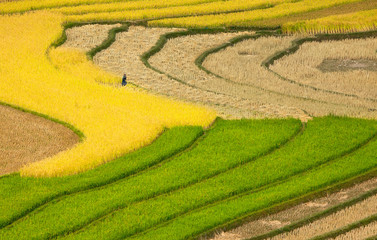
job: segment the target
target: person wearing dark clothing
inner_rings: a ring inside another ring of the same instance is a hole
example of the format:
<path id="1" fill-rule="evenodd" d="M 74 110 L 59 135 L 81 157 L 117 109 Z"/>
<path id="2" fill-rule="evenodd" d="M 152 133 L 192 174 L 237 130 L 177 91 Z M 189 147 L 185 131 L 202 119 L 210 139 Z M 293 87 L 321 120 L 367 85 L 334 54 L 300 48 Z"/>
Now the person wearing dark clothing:
<path id="1" fill-rule="evenodd" d="M 126 86 L 127 84 L 127 80 L 126 82 L 127 78 L 126 74 L 124 74 L 122 80 L 122 86 Z"/>

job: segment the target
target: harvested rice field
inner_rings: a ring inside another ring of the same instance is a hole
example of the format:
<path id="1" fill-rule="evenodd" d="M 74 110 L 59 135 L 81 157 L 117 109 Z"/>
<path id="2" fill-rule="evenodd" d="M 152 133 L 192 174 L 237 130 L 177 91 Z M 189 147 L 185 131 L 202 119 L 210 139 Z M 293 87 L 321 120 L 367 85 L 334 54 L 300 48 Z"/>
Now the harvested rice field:
<path id="1" fill-rule="evenodd" d="M 315 221 L 305 226 L 292 231 L 288 233 L 279 235 L 269 239 L 295 239 L 312 238 L 317 236 L 346 226 L 354 222 L 356 222 L 368 217 L 376 214 L 377 210 L 376 201 L 377 203 L 377 196 L 375 195 L 367 199 L 350 207 L 348 207 L 322 219 Z"/>
<path id="2" fill-rule="evenodd" d="M 376 238 L 377 234 L 377 221 L 375 221 L 370 224 L 350 231 L 344 234 L 338 236 L 338 237 L 332 239 L 339 240 L 343 240 L 362 239 L 371 239 Z"/>
<path id="3" fill-rule="evenodd" d="M 316 42 L 306 43 L 302 44 L 297 52 L 282 58 L 274 62 L 271 69 L 281 75 L 298 83 L 333 92 L 337 92 L 339 96 L 350 95 L 354 96 L 354 101 L 358 100 L 359 102 L 368 107 L 375 105 L 377 98 L 377 87 L 376 82 L 377 76 L 377 72 L 371 70 L 377 65 L 377 56 L 376 52 L 377 46 L 377 38 L 368 38 L 365 39 Z M 331 71 L 321 71 L 321 65 L 323 69 L 329 59 L 341 61 L 350 61 L 350 63 Z M 294 65 L 299 70 L 288 73 L 287 68 Z M 369 65 L 372 69 L 368 69 Z"/>
<path id="4" fill-rule="evenodd" d="M 273 214 L 254 220 L 229 231 L 216 234 L 211 240 L 237 240 L 255 238 L 259 236 L 267 236 L 268 233 L 295 224 L 305 221 L 313 222 L 309 217 L 319 214 L 323 214 L 330 209 L 341 205 L 364 196 L 369 192 L 377 188 L 377 178 L 373 178 L 373 179 L 365 181 L 354 186 L 337 191 L 326 196 L 309 201 L 300 204 L 277 213 Z M 369 235 L 374 231 L 371 229 L 364 233 Z M 289 238 L 285 238 L 280 234 L 280 239 L 291 239 Z M 358 231 L 362 235 L 364 231 Z M 355 239 L 364 239 L 362 238 L 352 238 Z M 340 239 L 341 235 L 336 238 Z M 357 229 L 354 230 L 356 233 Z M 320 232 L 324 233 L 325 231 Z"/>
<path id="5" fill-rule="evenodd" d="M 131 239 L 160 240 L 199 239 L 203 240 L 292 239 L 375 239 L 377 235 L 377 33 L 376 2 L 369 0 L 249 0 L 180 0 L 39 0 L 0 1 L 0 126 L 0 239 Z"/>
<path id="6" fill-rule="evenodd" d="M 376 102 L 372 100 L 336 94 L 333 93 L 330 87 L 326 88 L 325 84 L 311 85 L 307 86 L 309 81 L 314 82 L 309 78 L 314 74 L 303 73 L 296 78 L 285 79 L 286 75 L 279 76 L 278 66 L 285 71 L 288 69 L 297 74 L 296 66 L 300 66 L 297 61 L 292 65 L 278 65 L 281 61 L 275 61 L 274 65 L 270 66 L 272 72 L 262 64 L 267 60 L 271 58 L 276 52 L 280 52 L 291 47 L 292 41 L 297 40 L 292 37 L 260 37 L 256 39 L 243 41 L 233 46 L 227 48 L 214 54 L 209 55 L 203 64 L 206 69 L 229 80 L 245 93 L 247 88 L 257 88 L 271 91 L 276 94 L 284 94 L 285 98 L 277 98 L 274 102 L 284 103 L 288 106 L 293 106 L 304 110 L 312 115 L 317 116 L 332 114 L 360 117 L 376 116 L 372 111 L 376 111 Z M 305 58 L 305 61 L 310 62 L 311 66 L 304 66 L 307 68 L 313 68 L 312 54 L 318 54 L 315 50 L 310 54 L 301 57 L 300 62 Z M 335 85 L 348 86 L 353 87 L 349 82 L 342 84 L 331 82 Z M 320 75 L 317 79 L 334 79 L 327 76 Z M 274 101 L 270 94 L 265 94 L 268 101 Z M 367 87 L 363 90 L 359 88 L 359 92 L 366 91 Z M 373 45 L 371 41 L 369 48 L 373 49 Z M 248 95 L 255 98 L 251 91 Z M 355 79 L 355 74 L 348 79 Z M 320 85 L 324 89 L 318 90 Z M 368 86 L 372 89 L 376 86 Z M 308 78 L 307 82 L 302 81 Z M 297 79 L 301 79 L 300 81 L 294 81 Z M 339 74 L 338 79 L 342 77 Z"/>
<path id="7" fill-rule="evenodd" d="M 173 79 L 165 74 L 147 68 L 141 59 L 142 55 L 154 46 L 163 34 L 179 31 L 181 29 L 148 28 L 136 26 L 131 26 L 127 32 L 117 34 L 115 42 L 107 49 L 97 54 L 94 58 L 94 62 L 99 66 L 108 71 L 120 76 L 127 73 L 130 82 L 159 94 L 167 95 L 172 97 L 209 105 L 209 107 L 214 108 L 224 117 L 229 118 L 256 117 L 263 117 L 268 116 L 272 117 L 287 116 L 290 112 L 280 114 L 282 106 L 274 109 L 269 109 L 273 106 L 264 105 L 222 92 L 213 91 L 209 89 L 198 87 L 193 84 L 187 83 Z M 217 42 L 212 43 L 212 47 L 223 42 L 243 33 L 235 33 L 218 36 Z M 170 61 L 174 59 L 174 56 L 165 55 L 161 61 L 165 65 L 171 63 Z M 197 71 L 201 74 L 208 75 L 198 70 Z M 194 70 L 198 69 L 194 65 Z"/>

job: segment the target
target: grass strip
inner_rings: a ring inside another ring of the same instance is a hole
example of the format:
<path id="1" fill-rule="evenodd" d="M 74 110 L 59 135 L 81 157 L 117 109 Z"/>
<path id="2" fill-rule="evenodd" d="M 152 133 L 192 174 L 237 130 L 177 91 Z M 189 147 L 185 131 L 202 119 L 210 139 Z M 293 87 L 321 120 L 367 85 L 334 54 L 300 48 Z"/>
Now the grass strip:
<path id="1" fill-rule="evenodd" d="M 13 223 L 36 209 L 53 200 L 62 196 L 113 183 L 156 165 L 157 164 L 167 160 L 194 145 L 204 133 L 202 127 L 177 127 L 166 131 L 156 140 L 152 144 L 134 152 L 89 171 L 76 175 L 58 178 L 38 178 L 22 177 L 18 174 L 14 174 L 6 176 L 0 178 L 0 212 L 2 213 L 0 217 L 0 227 L 2 228 Z"/>
<path id="2" fill-rule="evenodd" d="M 317 91 L 349 97 L 359 99 L 363 99 L 375 102 L 377 102 L 377 99 L 371 98 L 364 98 L 354 94 L 350 94 L 329 90 L 320 88 L 305 84 L 289 79 L 270 69 L 270 66 L 274 64 L 275 61 L 277 61 L 286 56 L 296 53 L 304 43 L 311 42 L 315 42 L 332 41 L 348 39 L 358 39 L 372 37 L 377 37 L 377 31 L 369 31 L 367 32 L 354 33 L 342 34 L 321 34 L 314 37 L 310 37 L 298 39 L 293 41 L 291 47 L 282 51 L 276 53 L 268 58 L 262 62 L 262 66 L 267 70 L 271 72 L 277 76 L 284 81 L 298 85 L 298 86 L 308 88 Z M 371 109 L 369 110 L 377 111 L 377 109 Z"/>
<path id="3" fill-rule="evenodd" d="M 122 26 L 114 28 L 109 30 L 108 34 L 108 38 L 104 40 L 101 44 L 92 49 L 88 52 L 86 53 L 89 59 L 89 60 L 93 60 L 93 58 L 96 54 L 109 47 L 115 42 L 117 33 L 122 32 L 128 31 L 129 25 L 127 24 L 123 24 Z"/>
<path id="4" fill-rule="evenodd" d="M 198 210 L 156 227 L 145 233 L 129 239 L 181 239 L 196 238 L 206 232 L 212 232 L 217 229 L 231 225 L 241 221 L 246 218 L 259 213 L 279 206 L 291 202 L 296 202 L 313 194 L 317 194 L 327 188 L 331 188 L 348 179 L 362 175 L 369 171 L 376 172 L 377 163 L 375 160 L 375 150 L 377 146 L 377 141 L 375 140 L 369 144 L 353 154 L 344 157 L 330 164 L 312 170 L 302 175 L 293 178 L 286 182 L 259 192 L 236 197 Z"/>
<path id="5" fill-rule="evenodd" d="M 282 228 L 277 229 L 268 233 L 258 236 L 247 239 L 248 240 L 261 240 L 274 237 L 283 233 L 289 232 L 306 225 L 317 220 L 324 218 L 338 211 L 346 208 L 363 201 L 368 198 L 376 194 L 377 194 L 377 188 L 372 190 L 371 190 L 364 194 L 355 198 L 351 199 L 352 200 L 337 205 L 319 213 L 313 215 L 289 225 Z"/>
<path id="6" fill-rule="evenodd" d="M 354 229 L 362 227 L 367 225 L 375 221 L 377 221 L 377 214 L 375 214 L 362 220 L 351 224 L 343 228 L 318 236 L 311 239 L 312 240 L 320 240 L 331 239 L 348 232 Z"/>
<path id="7" fill-rule="evenodd" d="M 308 151 L 307 147 L 319 147 L 319 145 L 313 146 L 319 140 L 313 135 L 318 134 L 323 136 L 325 132 L 331 132 L 331 129 L 324 127 L 327 125 L 332 125 L 336 127 L 338 132 L 343 132 L 343 127 L 339 127 L 335 122 L 327 121 L 317 121 L 317 126 L 315 122 L 305 132 L 283 147 L 266 156 L 226 172 L 217 176 L 168 194 L 150 199 L 130 205 L 125 208 L 111 213 L 107 218 L 102 218 L 75 235 L 68 236 L 68 238 L 79 239 L 89 239 L 111 228 L 111 232 L 106 234 L 108 238 L 123 238 L 128 237 L 152 227 L 157 224 L 171 220 L 196 209 L 215 202 L 221 201 L 232 196 L 243 194 L 250 191 L 259 191 L 292 176 L 309 170 L 316 167 L 321 164 L 330 162 L 336 159 L 334 155 L 338 156 L 335 149 L 325 149 L 326 141 L 321 143 L 323 152 L 326 152 L 325 156 L 319 157 L 312 153 L 305 156 Z M 298 153 L 293 150 L 301 146 L 302 150 Z M 354 150 L 366 143 L 370 140 L 368 139 L 363 144 L 357 145 Z M 345 151 L 343 156 L 349 154 L 353 150 Z M 253 182 L 249 177 L 253 176 Z M 326 128 L 321 130 L 321 126 Z M 343 142 L 346 146 L 350 145 Z M 26 229 L 23 225 L 22 229 Z"/>
<path id="8" fill-rule="evenodd" d="M 193 184 L 221 173 L 227 170 L 257 159 L 259 157 L 277 148 L 300 129 L 301 123 L 297 120 L 292 119 L 288 120 L 260 120 L 218 121 L 214 128 L 209 132 L 204 140 L 197 147 L 164 165 L 122 182 L 97 190 L 71 196 L 50 204 L 39 211 L 32 214 L 22 221 L 15 224 L 8 228 L 2 230 L 0 236 L 10 239 L 14 237 L 13 233 L 17 232 L 22 226 L 27 227 L 21 231 L 28 232 L 27 237 L 35 237 L 39 239 L 53 237 L 60 233 L 63 234 L 87 224 L 94 220 L 119 208 L 128 206 L 132 202 L 143 200 L 167 192 L 183 188 L 188 185 Z M 46 223 L 45 219 L 57 218 L 58 219 Z"/>

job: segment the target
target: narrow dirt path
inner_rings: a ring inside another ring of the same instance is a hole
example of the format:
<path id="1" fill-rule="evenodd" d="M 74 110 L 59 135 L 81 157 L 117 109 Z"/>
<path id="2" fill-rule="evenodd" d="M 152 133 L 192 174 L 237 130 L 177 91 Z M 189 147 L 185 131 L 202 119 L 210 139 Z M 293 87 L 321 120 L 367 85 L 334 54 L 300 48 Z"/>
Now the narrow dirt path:
<path id="1" fill-rule="evenodd" d="M 8 107 L 0 105 L 0 175 L 8 174 L 16 171 L 26 164 L 47 158 L 70 148 L 74 145 L 79 142 L 79 138 L 73 131 L 62 125 L 38 116 Z"/>

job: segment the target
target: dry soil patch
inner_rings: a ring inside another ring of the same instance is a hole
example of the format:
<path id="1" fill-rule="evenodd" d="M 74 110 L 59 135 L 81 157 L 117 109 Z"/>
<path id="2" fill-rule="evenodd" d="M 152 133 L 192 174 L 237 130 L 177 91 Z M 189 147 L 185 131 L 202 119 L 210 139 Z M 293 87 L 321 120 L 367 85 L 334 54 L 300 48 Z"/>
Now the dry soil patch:
<path id="1" fill-rule="evenodd" d="M 363 59 L 326 59 L 317 67 L 323 72 L 343 72 L 356 70 L 360 70 L 373 71 L 377 72 L 377 60 Z"/>
<path id="2" fill-rule="evenodd" d="M 0 175 L 2 175 L 14 172 L 20 169 L 23 165 L 43 159 L 54 155 L 62 151 L 69 149 L 79 141 L 79 137 L 71 130 L 62 125 L 43 118 L 8 107 L 0 106 Z"/>

